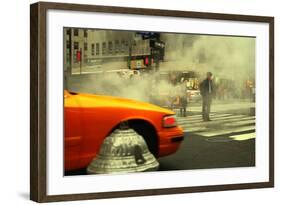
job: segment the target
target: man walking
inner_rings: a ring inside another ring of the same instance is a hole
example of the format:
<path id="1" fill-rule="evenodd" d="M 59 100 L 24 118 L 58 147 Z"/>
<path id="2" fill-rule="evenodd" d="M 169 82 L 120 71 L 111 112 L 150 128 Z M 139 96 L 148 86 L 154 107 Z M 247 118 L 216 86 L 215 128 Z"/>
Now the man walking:
<path id="1" fill-rule="evenodd" d="M 202 97 L 202 117 L 204 121 L 210 121 L 210 117 L 209 116 L 212 99 L 212 97 L 214 93 L 214 89 L 212 79 L 212 74 L 211 72 L 207 72 L 207 76 L 205 80 L 203 80 L 200 84 L 200 93 Z"/>

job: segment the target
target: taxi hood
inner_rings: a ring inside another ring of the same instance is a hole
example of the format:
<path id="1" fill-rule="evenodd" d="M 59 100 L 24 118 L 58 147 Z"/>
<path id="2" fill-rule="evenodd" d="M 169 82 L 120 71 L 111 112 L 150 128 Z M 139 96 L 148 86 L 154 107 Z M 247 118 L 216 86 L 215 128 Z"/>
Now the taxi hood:
<path id="1" fill-rule="evenodd" d="M 171 115 L 175 114 L 174 112 L 168 109 L 163 108 L 159 106 L 145 102 L 138 101 L 136 100 L 119 97 L 111 96 L 98 95 L 82 93 L 69 92 L 65 91 L 64 93 L 65 99 L 65 106 L 68 107 L 83 107 L 88 108 L 93 107 L 109 107 L 139 109 L 155 111 L 166 113 L 167 115 Z"/>

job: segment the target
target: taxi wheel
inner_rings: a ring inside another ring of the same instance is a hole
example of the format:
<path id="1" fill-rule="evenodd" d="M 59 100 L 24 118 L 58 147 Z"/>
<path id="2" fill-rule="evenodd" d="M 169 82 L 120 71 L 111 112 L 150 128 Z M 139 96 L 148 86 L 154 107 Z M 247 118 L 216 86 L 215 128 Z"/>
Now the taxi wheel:
<path id="1" fill-rule="evenodd" d="M 129 127 L 135 130 L 138 134 L 142 136 L 146 142 L 147 145 L 150 152 L 156 157 L 157 157 L 158 153 L 158 140 L 156 132 L 153 126 L 149 123 L 145 121 L 141 120 L 133 120 L 129 121 Z"/>

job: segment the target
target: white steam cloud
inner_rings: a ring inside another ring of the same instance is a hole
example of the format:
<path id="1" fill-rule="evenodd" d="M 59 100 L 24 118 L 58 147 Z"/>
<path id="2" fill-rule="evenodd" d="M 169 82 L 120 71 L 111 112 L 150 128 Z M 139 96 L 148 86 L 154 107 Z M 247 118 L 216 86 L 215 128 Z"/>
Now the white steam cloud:
<path id="1" fill-rule="evenodd" d="M 227 79 L 231 80 L 235 82 L 235 89 L 242 89 L 244 81 L 248 79 L 255 80 L 255 38 L 249 37 L 212 36 L 208 35 L 174 34 L 161 34 L 161 40 L 166 43 L 164 62 L 160 62 L 159 72 L 180 70 L 178 71 L 194 71 L 200 74 L 200 80 L 204 79 L 207 71 L 211 71 L 215 77 Z M 121 77 L 116 73 L 106 73 L 94 75 L 86 80 L 82 78 L 79 86 L 69 85 L 70 90 L 106 95 L 111 95 L 135 99 L 143 101 L 149 101 L 149 95 L 156 90 L 159 92 L 164 92 L 174 94 L 177 92 L 174 85 L 166 81 L 155 81 L 155 77 L 159 74 L 148 73 L 141 75 L 135 75 L 131 78 Z M 125 69 L 123 61 L 120 68 L 116 63 L 112 66 L 108 62 L 105 67 L 113 67 L 115 69 Z"/>

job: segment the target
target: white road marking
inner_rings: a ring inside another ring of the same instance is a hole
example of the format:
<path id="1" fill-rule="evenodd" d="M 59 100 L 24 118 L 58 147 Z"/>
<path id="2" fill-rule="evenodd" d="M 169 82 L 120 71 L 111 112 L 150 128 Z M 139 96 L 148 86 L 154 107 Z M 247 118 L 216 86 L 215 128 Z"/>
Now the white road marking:
<path id="1" fill-rule="evenodd" d="M 256 134 L 255 136 L 255 133 L 246 133 L 248 134 L 243 134 L 230 136 L 230 138 L 234 139 L 232 140 L 241 141 L 255 138 Z"/>
<path id="2" fill-rule="evenodd" d="M 255 130 L 255 125 L 250 125 L 252 126 L 245 126 L 233 129 L 234 128 L 221 130 L 211 131 L 206 131 L 195 133 L 206 137 L 213 137 L 213 136 L 229 134 L 235 132 L 241 132 Z"/>
<path id="3" fill-rule="evenodd" d="M 242 117 L 236 118 L 232 117 L 234 118 L 214 119 L 212 121 L 208 121 L 206 122 L 201 120 L 201 121 L 188 120 L 188 119 L 184 121 L 178 122 L 179 125 L 185 125 L 185 124 L 189 125 L 193 125 L 193 126 L 197 124 L 204 125 L 208 125 L 224 123 L 225 121 L 225 123 L 232 122 L 238 122 L 242 121 L 241 122 L 245 121 L 250 120 L 254 122 L 255 122 L 255 118 L 251 117 Z"/>
<path id="4" fill-rule="evenodd" d="M 199 115 L 194 115 L 183 117 L 177 117 L 177 120 L 180 121 L 188 119 L 191 120 L 198 120 L 196 119 L 200 120 L 198 119 L 202 120 L 202 116 L 201 114 Z M 216 113 L 218 114 L 210 114 L 210 117 L 223 117 L 230 116 L 233 114 L 220 114 Z"/>
<path id="5" fill-rule="evenodd" d="M 201 119 L 202 121 L 202 116 L 201 114 L 199 115 L 192 115 L 184 117 L 179 117 L 176 119 L 181 120 L 188 119 L 192 120 L 197 119 Z M 215 116 L 219 117 L 230 116 L 233 114 L 224 114 L 214 113 L 209 115 L 211 116 L 209 117 L 217 117 Z"/>
<path id="6" fill-rule="evenodd" d="M 255 119 L 246 119 L 242 120 L 238 119 L 232 121 L 228 120 L 224 121 L 227 123 L 216 122 L 208 123 L 190 123 L 188 122 L 180 124 L 179 125 L 184 128 L 189 128 L 193 130 L 196 130 L 198 128 L 212 128 L 213 125 L 213 128 L 218 128 L 218 127 L 222 128 L 227 127 L 234 127 L 246 125 L 255 124 Z"/>
<path id="7" fill-rule="evenodd" d="M 183 131 L 188 133 L 192 132 L 206 137 L 212 137 L 220 135 L 230 134 L 232 133 L 248 131 L 253 131 L 248 134 L 244 134 L 236 135 L 234 136 L 239 136 L 234 140 L 244 140 L 250 138 L 254 138 L 255 128 L 255 116 L 242 115 L 228 114 L 223 114 L 213 113 L 211 116 L 212 121 L 203 122 L 200 115 L 196 115 L 188 117 L 178 117 L 178 124 L 185 130 Z"/>

